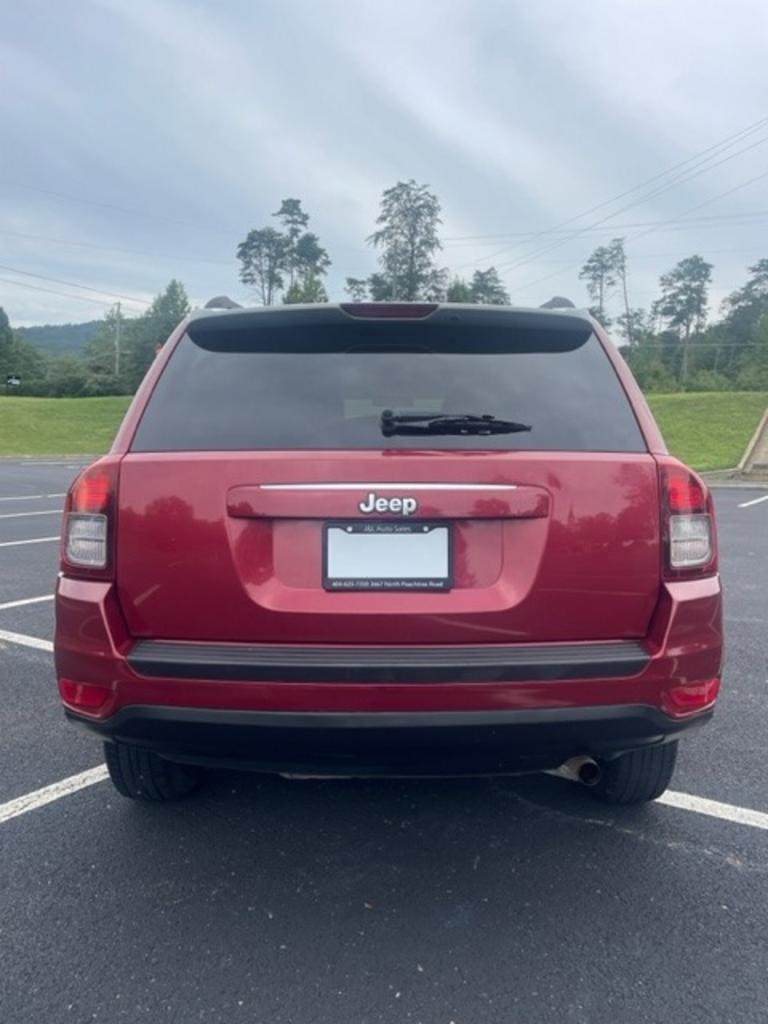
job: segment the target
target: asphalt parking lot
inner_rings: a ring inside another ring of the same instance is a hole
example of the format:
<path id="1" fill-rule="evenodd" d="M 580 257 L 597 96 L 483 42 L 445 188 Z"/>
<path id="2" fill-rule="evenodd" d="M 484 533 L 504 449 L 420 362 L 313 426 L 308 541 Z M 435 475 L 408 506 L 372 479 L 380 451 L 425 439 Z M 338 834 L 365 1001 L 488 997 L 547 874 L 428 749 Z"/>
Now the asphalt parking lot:
<path id="1" fill-rule="evenodd" d="M 137 806 L 120 798 L 98 772 L 80 776 L 102 763 L 98 742 L 64 722 L 55 693 L 50 647 L 60 508 L 78 462 L 0 462 L 0 1022 L 160 1021 L 295 1024 L 570 1022 L 765 1022 L 768 1018 L 768 575 L 768 499 L 768 491 L 717 490 L 728 643 L 725 685 L 715 723 L 683 744 L 671 799 L 642 809 L 605 809 L 572 783 L 549 777 L 509 780 L 307 782 L 220 774 L 195 799 L 169 807 Z"/>

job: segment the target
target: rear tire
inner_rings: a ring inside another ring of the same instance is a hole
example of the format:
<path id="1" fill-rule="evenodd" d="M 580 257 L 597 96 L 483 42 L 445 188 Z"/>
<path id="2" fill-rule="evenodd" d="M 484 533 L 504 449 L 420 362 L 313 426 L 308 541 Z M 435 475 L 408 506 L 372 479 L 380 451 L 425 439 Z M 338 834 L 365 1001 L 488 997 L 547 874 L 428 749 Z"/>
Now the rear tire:
<path id="1" fill-rule="evenodd" d="M 183 765 L 167 761 L 150 751 L 119 742 L 104 743 L 105 760 L 112 783 L 121 795 L 131 799 L 152 802 L 169 802 L 184 798 L 196 789 L 200 782 L 199 774 Z"/>
<path id="2" fill-rule="evenodd" d="M 620 805 L 644 803 L 656 799 L 667 789 L 674 771 L 678 745 L 677 740 L 667 743 L 631 751 L 600 765 L 602 772 L 600 779 L 589 791 L 598 799 L 607 803 Z"/>

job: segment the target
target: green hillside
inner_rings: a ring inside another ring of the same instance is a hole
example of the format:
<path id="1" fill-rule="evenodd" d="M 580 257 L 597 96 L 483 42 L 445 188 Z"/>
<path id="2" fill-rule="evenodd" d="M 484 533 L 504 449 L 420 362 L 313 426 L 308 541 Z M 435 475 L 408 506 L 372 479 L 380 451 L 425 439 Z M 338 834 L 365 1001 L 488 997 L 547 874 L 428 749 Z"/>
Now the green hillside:
<path id="1" fill-rule="evenodd" d="M 671 451 L 697 469 L 706 470 L 731 468 L 737 464 L 768 403 L 766 392 L 715 392 L 710 393 L 666 394 L 648 395 L 648 401 Z M 129 397 L 83 398 L 46 398 L 0 397 L 0 455 L 96 454 L 107 450 L 130 401 Z"/>
<path id="2" fill-rule="evenodd" d="M 21 339 L 50 354 L 60 354 L 76 352 L 82 352 L 103 325 L 103 321 L 98 320 L 88 322 L 32 326 L 15 328 L 15 331 Z"/>
<path id="3" fill-rule="evenodd" d="M 109 448 L 121 419 L 131 399 L 121 396 L 93 398 L 60 398 L 0 397 L 0 455 L 99 454 Z"/>

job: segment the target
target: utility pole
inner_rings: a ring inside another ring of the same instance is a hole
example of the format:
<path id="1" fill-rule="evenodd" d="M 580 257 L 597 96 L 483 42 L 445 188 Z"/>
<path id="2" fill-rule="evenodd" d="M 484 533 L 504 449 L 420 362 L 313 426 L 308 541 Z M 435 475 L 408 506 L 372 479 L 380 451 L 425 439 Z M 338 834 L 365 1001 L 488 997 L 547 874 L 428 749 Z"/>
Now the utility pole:
<path id="1" fill-rule="evenodd" d="M 121 304 L 118 300 L 115 307 L 115 344 L 114 375 L 118 378 L 120 371 L 120 343 L 121 321 Z"/>

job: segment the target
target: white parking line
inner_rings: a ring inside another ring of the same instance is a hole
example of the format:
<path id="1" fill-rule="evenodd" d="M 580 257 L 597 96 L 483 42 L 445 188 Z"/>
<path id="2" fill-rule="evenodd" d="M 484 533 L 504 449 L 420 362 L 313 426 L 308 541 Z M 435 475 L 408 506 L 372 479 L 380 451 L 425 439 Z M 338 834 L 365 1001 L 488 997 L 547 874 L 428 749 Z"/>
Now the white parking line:
<path id="1" fill-rule="evenodd" d="M 763 502 L 768 501 L 768 494 L 763 496 L 759 497 L 740 504 L 738 506 L 740 509 L 749 507 Z"/>
<path id="2" fill-rule="evenodd" d="M 42 596 L 16 600 L 0 603 L 0 611 L 47 601 L 53 600 L 55 594 L 49 594 Z"/>
<path id="3" fill-rule="evenodd" d="M 56 515 L 61 516 L 62 510 L 60 509 L 31 511 L 27 512 L 7 513 L 0 514 L 0 519 L 4 519 L 28 517 L 51 515 Z"/>
<path id="4" fill-rule="evenodd" d="M 107 778 L 108 772 L 103 764 L 67 778 L 0 805 L 0 824 L 102 781 Z"/>
<path id="5" fill-rule="evenodd" d="M 37 495 L 7 496 L 0 497 L 0 502 L 19 501 L 29 501 L 67 497 L 65 492 L 60 493 L 56 493 Z"/>
<path id="6" fill-rule="evenodd" d="M 0 805 L 0 824 L 105 780 L 109 776 L 106 766 L 100 765 L 17 798 Z M 673 791 L 669 791 L 658 798 L 657 803 L 754 828 L 768 831 L 768 814 L 753 810 Z"/>
<path id="7" fill-rule="evenodd" d="M 687 794 L 673 791 L 668 791 L 658 798 L 657 802 L 668 806 L 764 830 L 768 830 L 768 813 L 758 811 Z"/>
<path id="8" fill-rule="evenodd" d="M 53 645 L 50 641 L 27 635 L 4 630 L 0 630 L 0 644 L 5 642 L 42 650 L 50 652 L 53 651 Z"/>
<path id="9" fill-rule="evenodd" d="M 48 542 L 59 541 L 60 539 L 59 535 L 52 536 L 14 541 L 0 542 L 0 548 L 23 545 L 43 543 Z"/>

